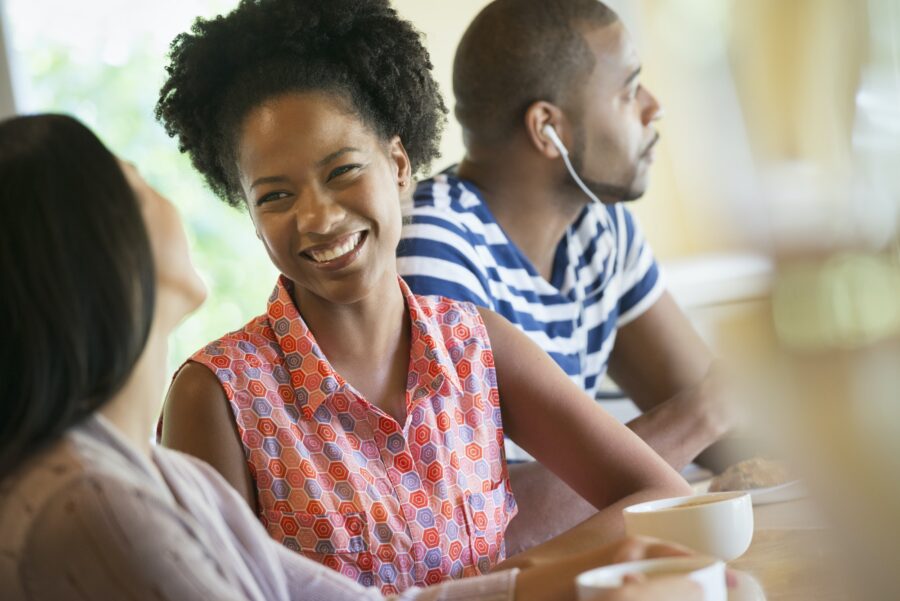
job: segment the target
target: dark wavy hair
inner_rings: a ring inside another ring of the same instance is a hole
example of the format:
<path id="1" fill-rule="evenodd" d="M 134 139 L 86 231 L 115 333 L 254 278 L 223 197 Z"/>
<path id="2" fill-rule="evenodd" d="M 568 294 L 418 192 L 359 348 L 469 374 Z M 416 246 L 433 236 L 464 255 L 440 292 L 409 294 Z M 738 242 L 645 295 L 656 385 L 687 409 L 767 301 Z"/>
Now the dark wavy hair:
<path id="1" fill-rule="evenodd" d="M 172 42 L 168 76 L 156 107 L 156 116 L 202 174 L 213 191 L 232 206 L 241 206 L 243 199 L 236 175 L 236 132 L 249 112 L 270 98 L 293 92 L 321 91 L 334 94 L 384 140 L 398 134 L 406 148 L 414 171 L 421 173 L 438 154 L 439 138 L 448 113 L 431 72 L 432 64 L 420 36 L 410 23 L 401 19 L 386 0 L 243 0 L 232 13 L 207 20 L 197 19 L 190 32 L 181 34 Z"/>
<path id="2" fill-rule="evenodd" d="M 0 329 L 4 333 L 0 353 L 0 478 L 84 418 L 93 413 L 123 386 L 146 343 L 154 311 L 155 279 L 151 249 L 138 201 L 116 159 L 94 134 L 79 122 L 62 114 L 11 118 L 0 123 Z"/>

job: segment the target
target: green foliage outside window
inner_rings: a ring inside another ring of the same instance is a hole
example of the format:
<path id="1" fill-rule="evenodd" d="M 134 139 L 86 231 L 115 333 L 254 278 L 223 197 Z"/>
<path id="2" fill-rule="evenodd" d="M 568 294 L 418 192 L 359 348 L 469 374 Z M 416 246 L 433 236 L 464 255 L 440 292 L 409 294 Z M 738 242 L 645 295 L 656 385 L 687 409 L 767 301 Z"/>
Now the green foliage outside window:
<path id="1" fill-rule="evenodd" d="M 247 212 L 232 209 L 214 197 L 153 116 L 153 108 L 163 79 L 168 44 L 177 32 L 187 29 L 196 16 L 217 14 L 230 9 L 235 1 L 178 2 L 163 0 L 151 4 L 98 0 L 74 3 L 70 6 L 47 0 L 13 0 L 6 2 L 5 25 L 9 39 L 20 112 L 61 112 L 76 116 L 92 128 L 114 152 L 136 164 L 148 181 L 170 199 L 180 210 L 191 245 L 194 262 L 209 287 L 208 302 L 182 324 L 172 338 L 168 362 L 172 371 L 205 343 L 243 325 L 249 319 L 263 312 L 277 274 L 256 237 Z"/>

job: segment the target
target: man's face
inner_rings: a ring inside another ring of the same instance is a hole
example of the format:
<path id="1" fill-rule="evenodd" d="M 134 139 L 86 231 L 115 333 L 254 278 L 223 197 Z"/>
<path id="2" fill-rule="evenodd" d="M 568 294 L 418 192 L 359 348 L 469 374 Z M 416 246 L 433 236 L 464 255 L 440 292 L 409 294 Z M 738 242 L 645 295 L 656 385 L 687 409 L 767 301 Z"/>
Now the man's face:
<path id="1" fill-rule="evenodd" d="M 595 60 L 594 69 L 575 96 L 578 108 L 573 117 L 581 120 L 574 123 L 575 141 L 572 157 L 575 168 L 590 189 L 605 202 L 629 201 L 641 197 L 646 190 L 650 165 L 653 159 L 653 147 L 658 139 L 653 123 L 661 109 L 658 102 L 640 83 L 641 64 L 629 35 L 619 21 L 610 25 L 591 30 L 583 34 Z"/>

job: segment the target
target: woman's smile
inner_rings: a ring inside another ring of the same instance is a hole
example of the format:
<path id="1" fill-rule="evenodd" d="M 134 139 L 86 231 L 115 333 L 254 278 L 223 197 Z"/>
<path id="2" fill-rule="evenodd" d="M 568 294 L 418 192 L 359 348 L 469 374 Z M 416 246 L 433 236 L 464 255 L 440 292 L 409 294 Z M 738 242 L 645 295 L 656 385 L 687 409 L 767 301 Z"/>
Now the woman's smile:
<path id="1" fill-rule="evenodd" d="M 354 262 L 361 252 L 368 237 L 368 230 L 363 230 L 336 237 L 326 243 L 310 246 L 300 251 L 300 256 L 314 264 L 317 268 L 329 270 L 336 270 L 344 268 Z"/>

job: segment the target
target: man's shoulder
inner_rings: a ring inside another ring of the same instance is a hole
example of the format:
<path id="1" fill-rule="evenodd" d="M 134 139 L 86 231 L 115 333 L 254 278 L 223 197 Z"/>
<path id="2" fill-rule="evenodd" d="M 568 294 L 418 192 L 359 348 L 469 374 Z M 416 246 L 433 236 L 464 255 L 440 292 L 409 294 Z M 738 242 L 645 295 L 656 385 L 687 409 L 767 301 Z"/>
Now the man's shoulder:
<path id="1" fill-rule="evenodd" d="M 413 206 L 406 209 L 400 244 L 397 249 L 397 269 L 415 293 L 422 295 L 436 295 L 468 301 L 483 306 L 489 306 L 488 279 L 489 267 L 495 263 L 491 255 L 492 245 L 505 238 L 484 207 L 476 189 L 456 176 L 451 169 L 419 183 L 415 195 Z"/>
<path id="2" fill-rule="evenodd" d="M 407 254 L 416 254 L 421 247 L 430 248 L 434 243 L 450 245 L 458 249 L 474 249 L 497 240 L 497 227 L 483 203 L 476 188 L 458 177 L 448 170 L 421 182 L 417 186 L 412 205 L 405 208 L 402 236 Z"/>
<path id="3" fill-rule="evenodd" d="M 452 167 L 418 183 L 414 191 L 413 200 L 408 212 L 414 214 L 438 211 L 446 215 L 477 215 L 482 219 L 483 207 L 483 202 L 477 187 L 472 183 L 458 177 Z"/>

